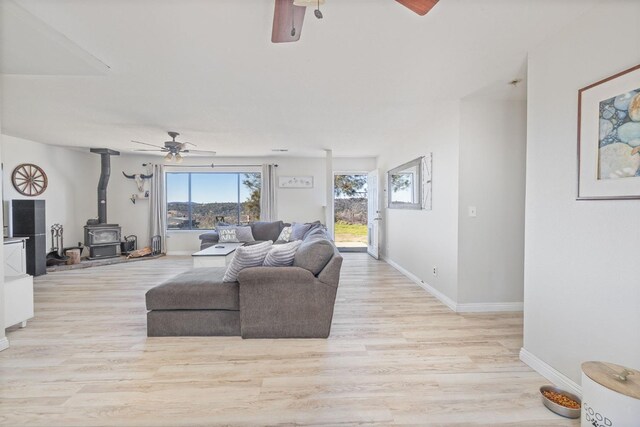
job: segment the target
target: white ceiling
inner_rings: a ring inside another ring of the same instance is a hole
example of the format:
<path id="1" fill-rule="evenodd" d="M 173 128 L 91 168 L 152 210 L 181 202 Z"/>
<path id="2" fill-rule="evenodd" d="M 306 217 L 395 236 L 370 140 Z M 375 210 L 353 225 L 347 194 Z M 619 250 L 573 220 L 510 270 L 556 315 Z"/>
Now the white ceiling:
<path id="1" fill-rule="evenodd" d="M 15 0 L 13 5 L 25 13 L 2 13 L 2 132 L 7 134 L 57 145 L 105 147 L 127 151 L 137 148 L 130 139 L 159 143 L 166 140 L 166 130 L 176 130 L 200 149 L 216 150 L 220 156 L 258 156 L 270 154 L 273 148 L 290 148 L 290 155 L 323 155 L 322 149 L 331 148 L 337 156 L 377 155 L 385 144 L 396 143 L 398 136 L 417 139 L 437 117 L 426 116 L 427 105 L 495 89 L 501 94 L 509 81 L 524 75 L 527 51 L 592 7 L 598 0 L 442 0 L 426 17 L 420 17 L 392 0 L 328 0 L 323 7 L 324 20 L 316 20 L 309 8 L 299 43 L 271 44 L 270 39 L 274 0 Z M 32 15 L 32 26 L 14 23 L 26 15 Z"/>

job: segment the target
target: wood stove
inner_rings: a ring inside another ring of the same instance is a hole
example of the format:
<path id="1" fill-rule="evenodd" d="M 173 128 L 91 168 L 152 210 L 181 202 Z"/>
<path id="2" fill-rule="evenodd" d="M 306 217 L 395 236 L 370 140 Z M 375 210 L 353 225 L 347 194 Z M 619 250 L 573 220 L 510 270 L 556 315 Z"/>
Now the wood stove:
<path id="1" fill-rule="evenodd" d="M 120 244 L 121 236 L 121 227 L 116 224 L 98 224 L 96 225 L 87 225 L 84 227 L 85 233 L 85 246 L 89 247 L 89 259 L 95 259 L 108 258 L 118 256 L 117 250 Z"/>
<path id="2" fill-rule="evenodd" d="M 117 224 L 107 224 L 107 187 L 110 174 L 110 156 L 121 154 L 113 150 L 103 148 L 99 149 L 92 148 L 90 151 L 101 155 L 101 173 L 97 191 L 98 193 L 98 219 L 90 219 L 85 226 L 84 240 L 85 244 L 89 249 L 89 259 L 100 259 L 117 257 L 121 238 L 121 227 Z"/>

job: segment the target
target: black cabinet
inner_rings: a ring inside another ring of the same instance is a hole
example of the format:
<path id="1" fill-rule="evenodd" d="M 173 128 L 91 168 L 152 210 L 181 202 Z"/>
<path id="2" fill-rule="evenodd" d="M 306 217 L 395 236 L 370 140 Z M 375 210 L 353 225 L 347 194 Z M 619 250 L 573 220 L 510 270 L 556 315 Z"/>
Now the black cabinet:
<path id="1" fill-rule="evenodd" d="M 26 237 L 30 238 L 26 242 L 26 261 L 27 273 L 34 276 L 46 274 L 46 230 L 45 207 L 45 201 L 37 199 L 29 199 L 27 200 L 12 200 L 12 228 L 14 237 Z"/>

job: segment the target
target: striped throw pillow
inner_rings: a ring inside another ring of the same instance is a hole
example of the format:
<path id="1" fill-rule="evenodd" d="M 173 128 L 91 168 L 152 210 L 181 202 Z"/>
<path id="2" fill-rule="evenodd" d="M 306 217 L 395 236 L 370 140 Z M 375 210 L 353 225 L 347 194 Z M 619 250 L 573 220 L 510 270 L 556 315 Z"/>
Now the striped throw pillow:
<path id="1" fill-rule="evenodd" d="M 298 240 L 283 244 L 274 245 L 266 256 L 263 263 L 264 266 L 284 267 L 293 265 L 296 252 L 303 241 Z"/>
<path id="2" fill-rule="evenodd" d="M 268 241 L 257 244 L 248 246 L 242 246 L 236 249 L 233 257 L 223 277 L 223 282 L 233 282 L 237 281 L 239 272 L 245 268 L 262 266 L 265 258 L 272 246 L 272 241 Z"/>

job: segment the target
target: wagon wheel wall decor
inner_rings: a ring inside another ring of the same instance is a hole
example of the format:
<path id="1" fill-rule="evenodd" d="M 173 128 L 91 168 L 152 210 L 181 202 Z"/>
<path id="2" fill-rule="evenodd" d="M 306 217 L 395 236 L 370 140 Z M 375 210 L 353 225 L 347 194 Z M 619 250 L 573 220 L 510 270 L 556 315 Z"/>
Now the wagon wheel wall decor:
<path id="1" fill-rule="evenodd" d="M 27 196 L 37 196 L 42 194 L 46 190 L 48 182 L 47 176 L 43 170 L 38 165 L 27 163 L 18 165 L 13 171 L 12 176 L 12 183 L 15 189 L 21 194 Z"/>

